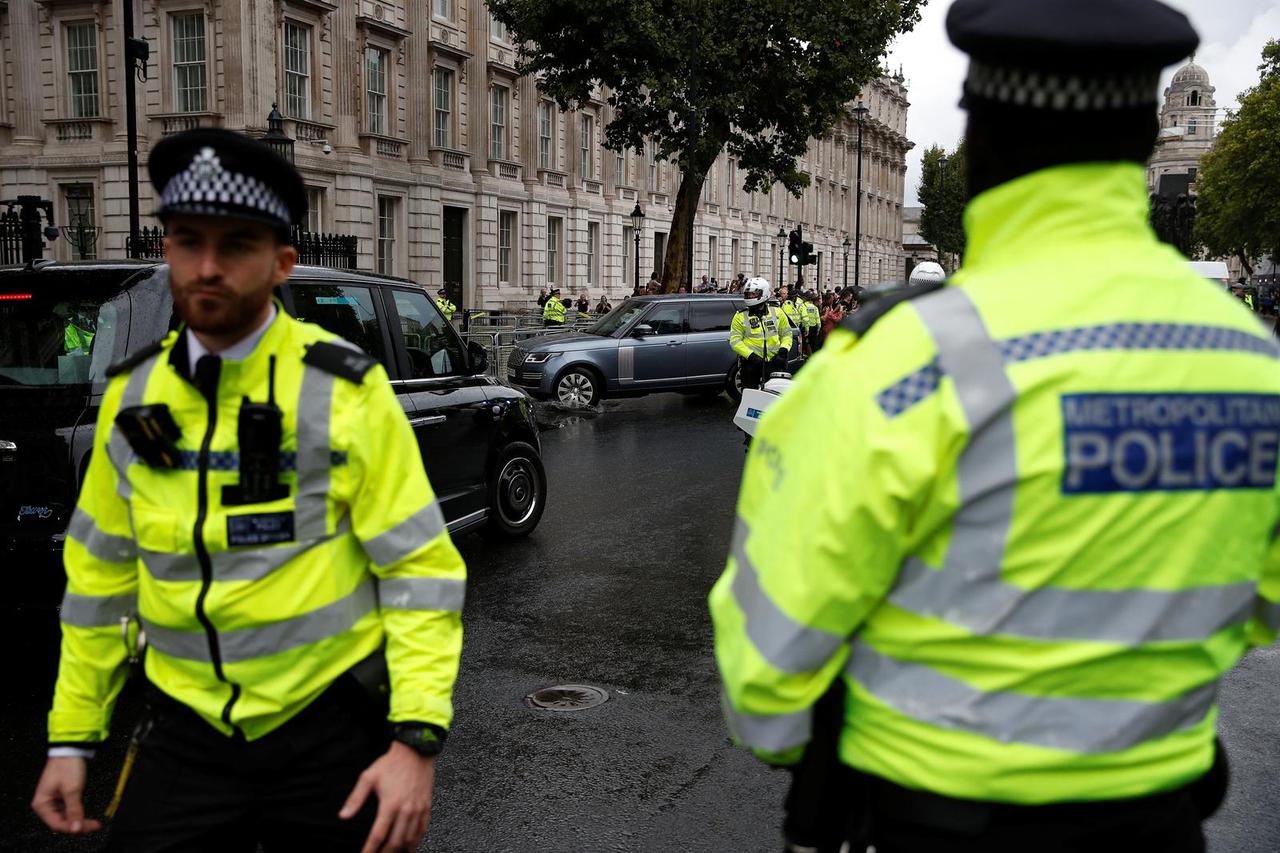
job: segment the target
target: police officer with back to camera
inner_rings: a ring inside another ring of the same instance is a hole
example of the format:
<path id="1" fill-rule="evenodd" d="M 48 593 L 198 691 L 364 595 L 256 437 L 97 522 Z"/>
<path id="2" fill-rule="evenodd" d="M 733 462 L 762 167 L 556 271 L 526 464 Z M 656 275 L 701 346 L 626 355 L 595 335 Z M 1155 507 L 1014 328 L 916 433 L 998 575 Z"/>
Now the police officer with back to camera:
<path id="1" fill-rule="evenodd" d="M 760 388 L 770 374 L 786 370 L 792 341 L 787 319 L 781 308 L 770 303 L 771 284 L 763 278 L 751 278 L 745 283 L 742 294 L 746 307 L 736 313 L 731 323 L 729 344 L 738 356 L 739 377 L 742 388 Z"/>
<path id="2" fill-rule="evenodd" d="M 710 598 L 728 722 L 736 738 L 767 761 L 795 768 L 785 831 L 792 849 L 906 851 L 1203 851 L 1202 821 L 1221 803 L 1228 773 L 1215 735 L 1217 682 L 1252 645 L 1272 643 L 1280 626 L 1280 554 L 1276 473 L 1280 426 L 1280 350 L 1245 307 L 1189 269 L 1177 251 L 1158 242 L 1148 223 L 1144 166 L 1157 135 L 1156 98 L 1160 70 L 1194 51 L 1198 37 L 1184 16 L 1155 0 L 957 0 L 948 17 L 949 35 L 972 59 L 964 88 L 968 161 L 967 254 L 953 279 L 883 297 L 847 320 L 762 421 L 746 465 L 730 559 Z"/>
<path id="3" fill-rule="evenodd" d="M 87 760 L 107 736 L 112 707 L 143 641 L 148 710 L 133 737 L 112 808 L 110 851 L 375 850 L 415 849 L 428 827 L 435 761 L 452 718 L 451 693 L 459 662 L 465 572 L 421 464 L 417 443 L 380 364 L 331 333 L 288 316 L 271 292 L 288 278 L 298 256 L 287 235 L 305 213 L 304 185 L 295 169 L 260 143 L 228 130 L 198 130 L 166 138 L 153 149 L 148 168 L 158 195 L 172 297 L 182 328 L 110 370 L 90 463 L 67 537 L 64 557 L 68 586 L 62 609 L 61 663 L 48 724 L 50 750 L 32 807 L 55 832 L 84 834 L 102 827 L 81 805 Z"/>

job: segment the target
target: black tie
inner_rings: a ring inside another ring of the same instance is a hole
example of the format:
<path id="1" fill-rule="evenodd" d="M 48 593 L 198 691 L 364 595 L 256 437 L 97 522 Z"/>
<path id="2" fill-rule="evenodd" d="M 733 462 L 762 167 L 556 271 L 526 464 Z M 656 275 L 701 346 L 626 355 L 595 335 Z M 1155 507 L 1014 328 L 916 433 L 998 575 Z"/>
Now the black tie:
<path id="1" fill-rule="evenodd" d="M 198 359 L 195 369 L 195 385 L 206 399 L 212 401 L 216 398 L 220 371 L 221 359 L 215 355 L 204 355 Z"/>

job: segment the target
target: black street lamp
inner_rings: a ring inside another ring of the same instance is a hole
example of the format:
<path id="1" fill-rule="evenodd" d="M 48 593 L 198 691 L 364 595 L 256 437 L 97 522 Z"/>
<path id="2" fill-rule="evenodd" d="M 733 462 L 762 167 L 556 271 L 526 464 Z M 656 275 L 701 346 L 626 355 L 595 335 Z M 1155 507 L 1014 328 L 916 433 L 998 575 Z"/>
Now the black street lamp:
<path id="1" fill-rule="evenodd" d="M 939 261 L 945 268 L 944 255 L 945 251 L 941 245 L 946 236 L 946 213 L 947 209 L 945 192 L 947 168 L 950 159 L 944 154 L 938 159 L 940 178 L 938 224 L 940 239 L 938 249 Z"/>
<path id="2" fill-rule="evenodd" d="M 639 273 L 640 265 L 639 260 L 641 237 L 641 230 L 643 226 L 644 214 L 637 201 L 637 203 L 630 216 L 633 227 L 635 245 L 634 268 L 634 292 L 639 293 Z"/>
<path id="3" fill-rule="evenodd" d="M 787 238 L 787 234 L 784 228 L 780 225 L 778 234 L 776 235 L 780 246 L 779 267 L 779 273 L 777 283 L 779 288 L 782 286 L 787 247 L 786 242 Z"/>
<path id="4" fill-rule="evenodd" d="M 294 140 L 286 135 L 283 128 L 283 117 L 278 110 L 278 105 L 273 103 L 271 111 L 268 116 L 268 129 L 263 139 L 272 150 L 290 163 L 294 163 Z"/>
<path id="5" fill-rule="evenodd" d="M 848 260 L 849 250 L 852 244 L 846 231 L 842 245 L 843 249 L 844 270 L 843 281 L 844 288 L 848 288 Z"/>
<path id="6" fill-rule="evenodd" d="M 864 121 L 870 110 L 864 106 L 863 102 L 859 101 L 852 111 L 854 117 L 858 124 L 857 159 L 857 177 L 854 248 L 855 266 L 855 287 L 861 288 L 860 263 L 861 237 L 861 218 L 863 135 Z"/>

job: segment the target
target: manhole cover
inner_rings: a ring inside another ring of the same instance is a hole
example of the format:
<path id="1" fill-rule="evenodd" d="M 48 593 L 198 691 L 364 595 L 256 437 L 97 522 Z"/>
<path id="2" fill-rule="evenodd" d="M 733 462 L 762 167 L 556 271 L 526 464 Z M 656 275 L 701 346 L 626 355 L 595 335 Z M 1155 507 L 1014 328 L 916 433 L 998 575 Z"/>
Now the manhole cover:
<path id="1" fill-rule="evenodd" d="M 600 705 L 607 701 L 609 694 L 599 688 L 587 685 L 570 684 L 549 687 L 538 690 L 524 697 L 526 704 L 536 709 L 561 712 L 586 710 Z"/>

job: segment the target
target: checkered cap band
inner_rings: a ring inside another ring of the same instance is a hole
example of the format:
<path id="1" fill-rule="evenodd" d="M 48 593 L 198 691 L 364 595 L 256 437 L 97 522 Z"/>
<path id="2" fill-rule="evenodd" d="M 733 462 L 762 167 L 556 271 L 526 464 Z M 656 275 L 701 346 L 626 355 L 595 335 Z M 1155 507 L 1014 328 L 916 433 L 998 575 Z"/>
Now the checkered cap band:
<path id="1" fill-rule="evenodd" d="M 184 171 L 177 173 L 168 183 L 160 196 L 160 211 L 176 207 L 187 211 L 217 215 L 251 212 L 275 220 L 286 226 L 293 225 L 288 208 L 280 196 L 259 179 L 224 169 L 212 148 L 204 148 Z"/>
<path id="2" fill-rule="evenodd" d="M 1096 76 L 999 66 L 972 61 L 963 89 L 966 97 L 1013 106 L 1062 112 L 1085 112 L 1129 109 L 1157 104 L 1159 71 L 1146 71 Z"/>

